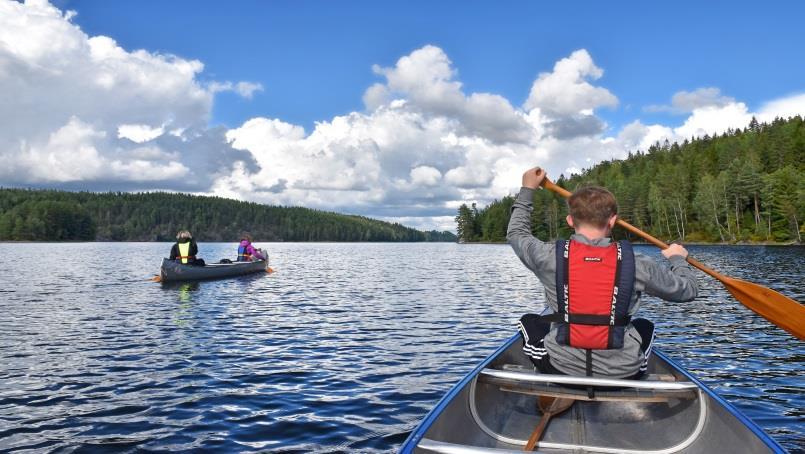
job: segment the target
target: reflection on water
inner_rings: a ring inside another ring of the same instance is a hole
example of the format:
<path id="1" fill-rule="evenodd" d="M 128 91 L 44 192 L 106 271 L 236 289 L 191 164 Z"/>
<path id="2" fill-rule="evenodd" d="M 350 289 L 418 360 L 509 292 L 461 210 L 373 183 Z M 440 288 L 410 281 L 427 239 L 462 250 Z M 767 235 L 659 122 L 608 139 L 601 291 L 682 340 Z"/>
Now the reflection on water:
<path id="1" fill-rule="evenodd" d="M 540 310 L 543 291 L 506 246 L 438 244 L 272 244 L 269 248 L 276 273 L 209 282 L 162 285 L 148 282 L 170 244 L 124 243 L 0 244 L 0 365 L 0 449 L 25 448 L 40 451 L 76 448 L 185 450 L 199 448 L 211 450 L 393 451 L 445 391 L 509 335 L 522 312 Z M 802 446 L 804 345 L 744 309 L 716 282 L 702 276 L 702 297 L 688 305 L 649 300 L 641 313 L 658 323 L 660 347 L 725 396 L 792 451 Z M 762 283 L 803 302 L 803 249 L 762 247 L 693 247 L 696 257 L 727 275 Z M 234 244 L 201 244 L 201 255 L 210 262 L 233 254 Z M 43 257 L 62 257 L 57 266 Z M 114 256 L 114 264 L 98 260 Z"/>
<path id="2" fill-rule="evenodd" d="M 162 284 L 162 287 L 166 290 L 175 290 L 177 293 L 179 303 L 174 317 L 175 323 L 181 327 L 187 326 L 188 315 L 191 307 L 193 292 L 197 291 L 200 287 L 200 282 L 191 282 L 169 283 L 171 282 Z"/>

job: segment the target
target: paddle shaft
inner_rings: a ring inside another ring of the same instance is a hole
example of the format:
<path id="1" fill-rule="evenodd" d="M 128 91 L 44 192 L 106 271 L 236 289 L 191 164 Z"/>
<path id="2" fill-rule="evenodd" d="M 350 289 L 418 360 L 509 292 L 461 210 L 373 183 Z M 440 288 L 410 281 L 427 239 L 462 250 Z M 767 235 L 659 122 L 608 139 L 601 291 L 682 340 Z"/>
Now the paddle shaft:
<path id="1" fill-rule="evenodd" d="M 537 443 L 545 429 L 552 415 L 553 414 L 547 412 L 542 415 L 538 424 L 535 428 L 524 447 L 523 451 L 533 451 Z"/>
<path id="2" fill-rule="evenodd" d="M 805 340 L 805 306 L 792 299 L 772 290 L 753 283 L 732 278 L 721 274 L 707 267 L 698 261 L 688 256 L 686 259 L 689 264 L 720 281 L 734 297 L 746 307 L 770 321 L 770 322 L 792 334 L 801 340 Z M 661 249 L 667 249 L 669 245 L 634 226 L 618 218 L 617 225 L 643 238 Z M 543 187 L 567 199 L 573 194 L 544 177 L 541 183 Z"/>
<path id="3" fill-rule="evenodd" d="M 542 415 L 538 424 L 535 428 L 524 447 L 524 451 L 532 451 L 544 432 L 551 418 L 556 415 L 562 413 L 570 408 L 576 401 L 572 399 L 562 398 L 547 396 L 538 396 L 537 405 L 541 411 Z"/>

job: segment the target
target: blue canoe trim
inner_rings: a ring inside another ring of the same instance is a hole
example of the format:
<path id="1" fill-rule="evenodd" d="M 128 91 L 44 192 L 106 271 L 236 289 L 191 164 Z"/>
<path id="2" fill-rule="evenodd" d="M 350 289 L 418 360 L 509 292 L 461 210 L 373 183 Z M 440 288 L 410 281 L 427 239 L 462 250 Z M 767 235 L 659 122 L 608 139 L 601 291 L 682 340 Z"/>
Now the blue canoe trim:
<path id="1" fill-rule="evenodd" d="M 753 421 L 721 396 L 701 382 L 684 368 L 661 352 L 656 349 L 651 353 L 656 355 L 671 365 L 677 370 L 698 386 L 710 397 L 723 407 L 744 425 L 748 428 L 762 441 L 771 449 L 776 453 L 782 453 L 784 454 L 788 452 L 777 442 L 766 433 Z"/>
<path id="2" fill-rule="evenodd" d="M 434 422 L 446 407 L 467 384 L 499 354 L 520 338 L 519 333 L 514 335 L 476 367 L 449 391 L 427 415 L 418 426 L 408 437 L 400 449 L 399 454 L 411 454 Z M 705 385 L 686 370 L 657 349 L 654 349 L 652 353 L 665 361 L 698 386 L 710 397 L 722 406 L 748 428 L 762 441 L 776 453 L 786 454 L 788 452 L 745 415 L 719 395 Z"/>
<path id="3" fill-rule="evenodd" d="M 402 446 L 399 452 L 402 454 L 411 454 L 423 437 L 433 423 L 446 407 L 463 388 L 483 369 L 498 355 L 511 346 L 511 344 L 520 338 L 519 332 L 510 338 L 477 366 L 449 391 L 428 414 L 415 430 L 411 433 Z"/>

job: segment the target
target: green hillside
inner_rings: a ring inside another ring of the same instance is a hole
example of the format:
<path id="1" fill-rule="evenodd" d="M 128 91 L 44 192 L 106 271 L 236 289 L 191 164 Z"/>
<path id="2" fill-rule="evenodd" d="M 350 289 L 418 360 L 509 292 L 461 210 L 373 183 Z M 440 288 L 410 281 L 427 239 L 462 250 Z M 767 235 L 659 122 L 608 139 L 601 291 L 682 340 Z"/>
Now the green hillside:
<path id="1" fill-rule="evenodd" d="M 250 232 L 257 241 L 386 241 L 403 242 L 426 241 L 456 241 L 456 236 L 449 232 L 424 232 L 401 225 L 362 217 L 295 207 L 270 206 L 221 198 L 167 193 L 99 193 L 46 190 L 0 189 L 0 240 L 47 241 L 80 240 L 119 241 L 172 241 L 179 229 L 189 229 L 198 241 L 235 241 L 244 230 Z"/>
<path id="2" fill-rule="evenodd" d="M 777 119 L 770 124 L 758 123 L 755 119 L 744 129 L 731 130 L 719 136 L 699 138 L 681 143 L 658 143 L 646 150 L 630 153 L 627 159 L 604 162 L 568 179 L 560 178 L 556 183 L 570 190 L 589 184 L 601 185 L 611 190 L 618 199 L 621 218 L 660 238 L 674 241 L 717 242 L 802 242 L 805 231 L 805 125 L 800 115 L 787 120 Z M 504 241 L 513 197 L 507 196 L 481 209 L 461 205 L 456 217 L 458 235 L 462 241 Z M 559 197 L 542 190 L 536 192 L 533 219 L 533 234 L 544 240 L 566 237 L 570 233 L 565 221 L 566 205 Z M 625 236 L 625 232 L 616 229 L 616 235 Z"/>

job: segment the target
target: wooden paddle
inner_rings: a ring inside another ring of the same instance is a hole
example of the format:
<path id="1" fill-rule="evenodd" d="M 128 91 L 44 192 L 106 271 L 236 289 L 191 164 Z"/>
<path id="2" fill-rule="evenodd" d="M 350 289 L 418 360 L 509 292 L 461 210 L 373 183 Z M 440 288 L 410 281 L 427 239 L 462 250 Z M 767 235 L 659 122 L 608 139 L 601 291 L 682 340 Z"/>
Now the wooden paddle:
<path id="1" fill-rule="evenodd" d="M 542 417 L 529 438 L 523 450 L 526 451 L 533 451 L 537 443 L 540 439 L 552 416 L 556 415 L 565 411 L 571 407 L 576 400 L 570 399 L 544 396 L 538 396 L 538 406 L 542 413 Z"/>
<path id="2" fill-rule="evenodd" d="M 689 256 L 686 261 L 690 264 L 721 282 L 726 288 L 740 303 L 777 326 L 783 329 L 801 340 L 805 340 L 805 308 L 802 304 L 775 291 L 757 284 L 725 276 L 711 269 Z M 662 249 L 667 249 L 669 245 L 641 230 L 618 218 L 617 224 Z M 558 186 L 545 177 L 541 184 L 545 188 L 565 198 L 570 197 L 571 193 L 565 189 Z"/>

